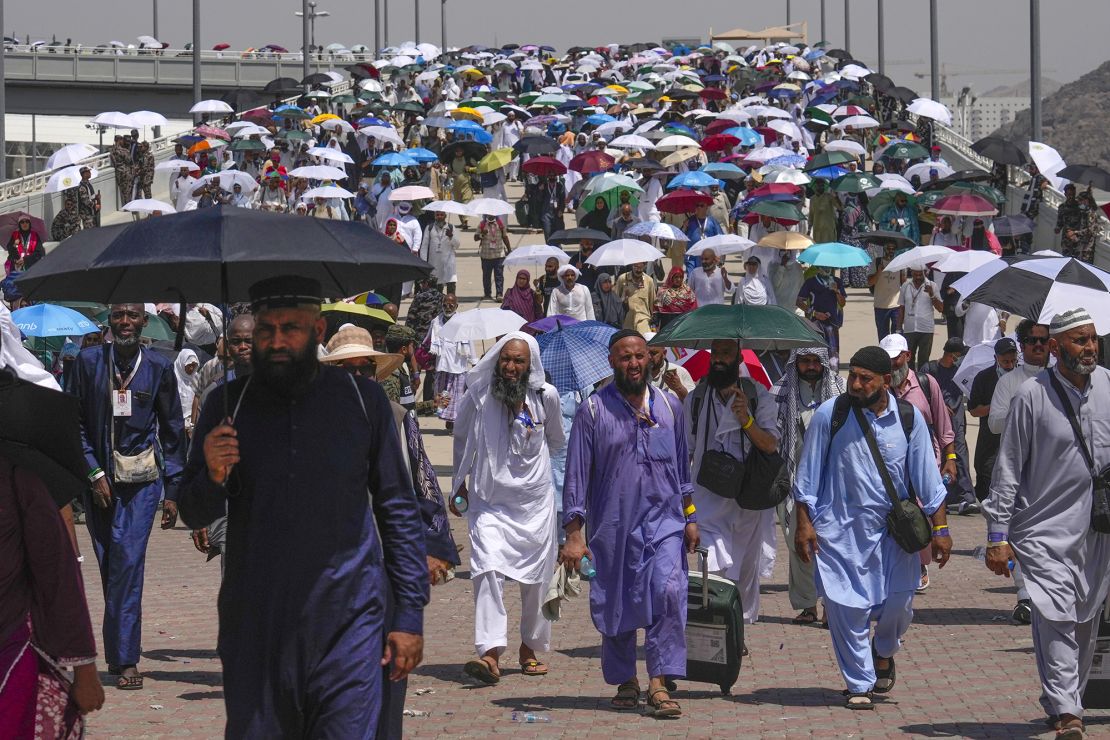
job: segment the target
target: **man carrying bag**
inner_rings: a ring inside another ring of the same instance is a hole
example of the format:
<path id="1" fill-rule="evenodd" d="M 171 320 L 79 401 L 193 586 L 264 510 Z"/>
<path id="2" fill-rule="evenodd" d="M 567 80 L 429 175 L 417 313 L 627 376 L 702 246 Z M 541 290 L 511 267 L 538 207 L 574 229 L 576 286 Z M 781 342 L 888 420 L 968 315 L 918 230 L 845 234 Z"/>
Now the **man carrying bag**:
<path id="1" fill-rule="evenodd" d="M 826 401 L 817 409 L 807 430 L 793 488 L 797 521 L 794 547 L 803 561 L 815 560 L 818 593 L 824 600 L 835 653 L 846 684 L 846 706 L 851 709 L 872 709 L 872 692 L 887 693 L 896 681 L 894 656 L 912 619 L 912 601 L 919 574 L 918 551 L 931 545 L 933 557 L 943 569 L 952 548 L 944 506 L 946 491 L 935 462 L 929 431 L 919 411 L 900 406 L 891 391 L 891 359 L 881 347 L 864 347 L 851 358 L 847 394 Z M 873 618 L 876 622 L 873 639 L 870 624 Z"/>

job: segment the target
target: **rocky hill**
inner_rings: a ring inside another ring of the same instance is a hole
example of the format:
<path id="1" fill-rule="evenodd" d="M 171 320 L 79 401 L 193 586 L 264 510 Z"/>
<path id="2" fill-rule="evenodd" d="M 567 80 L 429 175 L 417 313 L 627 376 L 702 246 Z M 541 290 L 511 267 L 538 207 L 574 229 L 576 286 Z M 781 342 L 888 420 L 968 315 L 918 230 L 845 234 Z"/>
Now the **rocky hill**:
<path id="1" fill-rule="evenodd" d="M 1042 110 L 1043 141 L 1057 149 L 1069 164 L 1096 164 L 1105 168 L 1110 166 L 1110 64 L 1108 60 L 1098 68 L 1063 86 L 1043 99 Z M 996 133 L 1020 144 L 1027 142 L 1030 136 L 1030 111 L 1026 110 L 1017 114 L 1013 122 L 999 129 Z"/>

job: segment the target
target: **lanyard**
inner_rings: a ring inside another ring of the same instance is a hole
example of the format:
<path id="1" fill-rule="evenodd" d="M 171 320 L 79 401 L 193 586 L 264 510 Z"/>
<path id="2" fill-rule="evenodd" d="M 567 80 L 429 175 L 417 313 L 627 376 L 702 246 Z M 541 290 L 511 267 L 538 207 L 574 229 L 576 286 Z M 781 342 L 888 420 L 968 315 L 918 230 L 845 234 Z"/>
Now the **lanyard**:
<path id="1" fill-rule="evenodd" d="M 114 347 L 109 347 L 109 360 L 111 372 L 112 372 L 119 390 L 123 391 L 128 389 L 128 386 L 135 376 L 142 360 L 142 349 L 137 353 L 135 362 L 131 370 L 126 379 L 123 379 L 114 362 Z"/>

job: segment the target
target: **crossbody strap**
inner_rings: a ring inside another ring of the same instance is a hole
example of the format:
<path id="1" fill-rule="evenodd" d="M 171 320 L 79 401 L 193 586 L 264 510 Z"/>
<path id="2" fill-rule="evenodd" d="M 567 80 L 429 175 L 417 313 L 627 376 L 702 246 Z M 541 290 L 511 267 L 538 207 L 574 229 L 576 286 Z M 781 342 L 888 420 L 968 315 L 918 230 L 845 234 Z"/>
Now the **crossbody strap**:
<path id="1" fill-rule="evenodd" d="M 898 505 L 900 501 L 896 491 L 888 469 L 883 458 L 871 429 L 865 418 L 861 409 L 857 407 L 852 407 L 855 417 L 860 426 L 877 467 L 887 493 L 894 506 Z"/>
<path id="2" fill-rule="evenodd" d="M 1087 466 L 1093 475 L 1096 471 L 1095 463 L 1092 456 L 1067 393 L 1060 383 L 1055 372 L 1050 370 L 1049 375 L 1050 381 L 1062 404 L 1066 416 L 1071 426 Z"/>

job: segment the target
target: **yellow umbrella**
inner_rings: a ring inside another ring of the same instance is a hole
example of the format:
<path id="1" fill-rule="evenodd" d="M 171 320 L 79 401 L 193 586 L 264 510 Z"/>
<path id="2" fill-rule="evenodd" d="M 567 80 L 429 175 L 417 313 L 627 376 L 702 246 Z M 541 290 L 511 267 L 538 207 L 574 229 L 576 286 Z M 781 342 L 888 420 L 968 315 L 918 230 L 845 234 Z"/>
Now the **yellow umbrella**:
<path id="1" fill-rule="evenodd" d="M 794 251 L 803 250 L 812 245 L 813 241 L 804 235 L 797 232 L 787 231 L 778 231 L 767 235 L 757 243 L 760 246 L 772 247 L 777 249 Z"/>
<path id="2" fill-rule="evenodd" d="M 783 84 L 776 85 L 774 89 L 779 90 L 788 90 L 796 92 L 800 91 L 801 89 L 798 85 L 791 83 L 781 83 Z"/>
<path id="3" fill-rule="evenodd" d="M 598 90 L 596 94 L 602 94 L 625 95 L 629 94 L 629 89 L 623 86 L 614 84 Z"/>
<path id="4" fill-rule="evenodd" d="M 390 315 L 380 308 L 376 308 L 361 304 L 344 302 L 338 302 L 321 305 L 321 312 L 336 312 L 364 317 L 387 324 L 394 324 L 395 320 Z"/>
<path id="5" fill-rule="evenodd" d="M 485 76 L 485 73 L 478 69 L 473 67 L 463 71 L 463 74 L 474 79 L 479 79 Z"/>
<path id="6" fill-rule="evenodd" d="M 318 125 L 325 121 L 334 119 L 341 120 L 339 116 L 332 114 L 328 113 L 324 113 L 316 116 L 308 122 L 313 125 Z"/>
<path id="7" fill-rule="evenodd" d="M 459 107 L 450 111 L 451 117 L 457 119 L 465 119 L 470 120 L 479 124 L 482 124 L 484 120 L 482 114 L 476 109 L 463 106 L 465 107 Z"/>
<path id="8" fill-rule="evenodd" d="M 502 168 L 509 164 L 515 153 L 512 148 L 503 148 L 492 151 L 480 160 L 476 167 L 477 173 L 488 173 Z"/>

